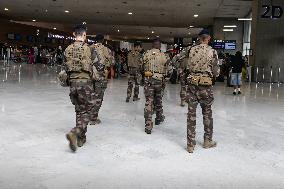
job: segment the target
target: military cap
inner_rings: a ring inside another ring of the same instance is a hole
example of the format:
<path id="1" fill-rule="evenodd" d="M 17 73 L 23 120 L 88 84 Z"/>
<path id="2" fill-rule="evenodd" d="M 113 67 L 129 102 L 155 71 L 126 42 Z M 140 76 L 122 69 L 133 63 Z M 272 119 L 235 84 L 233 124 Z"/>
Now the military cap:
<path id="1" fill-rule="evenodd" d="M 96 35 L 95 40 L 97 41 L 104 40 L 104 35 L 100 33 Z"/>
<path id="2" fill-rule="evenodd" d="M 198 34 L 199 36 L 204 35 L 210 35 L 209 31 L 207 30 L 209 29 L 204 29 Z"/>

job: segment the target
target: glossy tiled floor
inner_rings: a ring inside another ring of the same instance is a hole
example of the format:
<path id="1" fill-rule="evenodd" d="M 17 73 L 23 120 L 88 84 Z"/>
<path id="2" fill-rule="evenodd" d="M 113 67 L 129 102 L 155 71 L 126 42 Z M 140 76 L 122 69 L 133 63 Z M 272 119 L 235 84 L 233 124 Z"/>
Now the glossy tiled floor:
<path id="1" fill-rule="evenodd" d="M 140 102 L 126 104 L 125 99 L 127 83 L 125 79 L 110 81 L 101 112 L 102 125 L 89 127 L 88 134 L 88 140 L 85 146 L 76 153 L 71 153 L 64 135 L 74 126 L 74 109 L 69 100 L 68 89 L 59 86 L 56 79 L 56 73 L 60 68 L 50 67 L 39 65 L 12 65 L 6 69 L 1 66 L 0 75 L 0 171 L 0 189 L 21 189 L 25 188 L 34 189 L 95 189 L 119 188 L 123 189 L 154 188 L 172 189 L 177 188 L 186 189 L 190 188 L 231 189 L 284 189 L 284 87 L 275 85 L 245 85 L 244 95 L 236 96 L 231 95 L 231 88 L 226 88 L 222 83 L 215 86 L 214 122 L 215 126 L 215 138 L 218 142 L 218 147 L 214 149 L 204 150 L 201 146 L 203 130 L 200 109 L 198 109 L 198 145 L 194 154 L 190 155 L 186 152 L 186 108 L 179 107 L 179 85 L 168 84 L 164 100 L 164 106 L 166 121 L 162 125 L 155 127 L 151 136 L 145 134 L 143 113 L 144 103 L 143 91 L 141 87 L 142 98 Z"/>

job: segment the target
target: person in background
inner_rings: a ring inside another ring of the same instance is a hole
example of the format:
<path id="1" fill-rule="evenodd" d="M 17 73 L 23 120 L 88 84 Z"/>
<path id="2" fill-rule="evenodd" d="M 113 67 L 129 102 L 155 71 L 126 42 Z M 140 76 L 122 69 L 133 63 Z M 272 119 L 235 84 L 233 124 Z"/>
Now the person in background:
<path id="1" fill-rule="evenodd" d="M 115 65 L 116 71 L 115 69 L 116 75 L 115 73 L 116 77 L 116 78 L 120 78 L 121 76 L 121 62 L 122 60 L 121 59 L 120 50 L 116 52 L 115 57 Z"/>
<path id="2" fill-rule="evenodd" d="M 47 53 L 48 53 L 46 48 L 43 48 L 41 52 L 42 64 L 47 64 Z"/>
<path id="3" fill-rule="evenodd" d="M 141 43 L 137 42 L 135 42 L 134 45 L 134 49 L 130 52 L 128 54 L 128 65 L 129 71 L 128 82 L 127 95 L 126 102 L 130 102 L 129 101 L 132 95 L 133 89 L 134 86 L 134 94 L 133 101 L 137 101 L 140 100 L 139 95 L 139 86 L 141 78 L 140 76 L 142 65 L 142 54 L 140 53 L 142 49 L 142 47 Z"/>
<path id="4" fill-rule="evenodd" d="M 30 64 L 34 64 L 35 62 L 34 53 L 34 49 L 32 48 L 30 48 L 28 52 L 28 63 Z"/>
<path id="5" fill-rule="evenodd" d="M 93 67 L 94 71 L 93 82 L 95 94 L 95 100 L 94 98 L 95 104 L 92 114 L 91 113 L 90 125 L 100 124 L 102 122 L 101 121 L 98 117 L 99 111 L 102 105 L 102 104 L 104 97 L 105 90 L 107 89 L 108 77 L 109 71 L 113 61 L 111 50 L 104 45 L 104 35 L 102 34 L 96 34 L 96 41 L 98 42 L 90 46 L 92 54 L 92 60 L 94 65 Z"/>
<path id="6" fill-rule="evenodd" d="M 63 51 L 61 46 L 59 46 L 56 52 L 56 63 L 60 65 L 63 63 Z"/>
<path id="7" fill-rule="evenodd" d="M 38 53 L 38 49 L 37 46 L 35 46 L 33 47 L 34 51 L 34 62 L 37 63 L 37 58 L 39 51 Z"/>
<path id="8" fill-rule="evenodd" d="M 234 89 L 234 90 L 233 94 L 235 95 L 238 94 L 236 93 L 241 94 L 242 76 L 242 68 L 245 67 L 245 62 L 242 57 L 242 54 L 239 50 L 233 58 L 232 57 L 231 65 L 232 69 L 231 78 L 231 85 L 233 85 Z"/>

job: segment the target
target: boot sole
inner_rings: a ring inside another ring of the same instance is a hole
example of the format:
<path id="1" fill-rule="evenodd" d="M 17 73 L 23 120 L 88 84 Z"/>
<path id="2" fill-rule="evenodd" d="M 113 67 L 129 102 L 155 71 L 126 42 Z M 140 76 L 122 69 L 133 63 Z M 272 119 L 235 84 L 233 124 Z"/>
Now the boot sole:
<path id="1" fill-rule="evenodd" d="M 69 134 L 66 134 L 66 137 L 69 142 L 69 146 L 72 151 L 75 152 L 76 152 L 77 148 L 76 143 L 76 141 L 74 142 Z"/>
<path id="2" fill-rule="evenodd" d="M 215 148 L 217 145 L 217 143 L 211 146 L 204 146 L 203 144 L 203 148 L 206 149 Z"/>

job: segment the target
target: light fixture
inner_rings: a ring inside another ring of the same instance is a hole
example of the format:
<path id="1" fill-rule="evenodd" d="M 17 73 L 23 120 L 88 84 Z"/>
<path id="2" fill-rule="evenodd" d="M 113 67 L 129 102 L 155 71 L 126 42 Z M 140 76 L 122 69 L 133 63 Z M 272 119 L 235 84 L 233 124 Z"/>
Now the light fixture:
<path id="1" fill-rule="evenodd" d="M 151 38 L 147 37 L 148 40 Z"/>
<path id="2" fill-rule="evenodd" d="M 132 12 L 128 12 L 129 16 L 130 15 L 134 14 Z"/>
<path id="3" fill-rule="evenodd" d="M 118 32 L 120 32 L 119 28 L 117 31 Z"/>
<path id="4" fill-rule="evenodd" d="M 152 31 L 151 34 L 152 32 L 152 34 L 156 32 Z"/>
<path id="5" fill-rule="evenodd" d="M 156 37 L 159 38 L 158 34 Z"/>
<path id="6" fill-rule="evenodd" d="M 237 26 L 235 25 L 224 25 L 224 28 L 237 28 Z"/>
<path id="7" fill-rule="evenodd" d="M 66 13 L 67 13 L 71 12 L 68 10 L 63 11 Z"/>
<path id="8" fill-rule="evenodd" d="M 36 22 L 36 20 L 34 19 L 31 21 Z"/>
<path id="9" fill-rule="evenodd" d="M 84 22 L 81 23 L 84 25 L 88 24 L 84 21 Z"/>
<path id="10" fill-rule="evenodd" d="M 239 21 L 252 21 L 252 18 L 238 18 Z"/>
<path id="11" fill-rule="evenodd" d="M 10 10 L 8 8 L 4 8 L 5 12 L 6 11 Z"/>
<path id="12" fill-rule="evenodd" d="M 48 12 L 47 8 L 45 11 L 46 12 Z"/>
<path id="13" fill-rule="evenodd" d="M 53 30 L 54 30 L 58 29 L 54 27 Z"/>
<path id="14" fill-rule="evenodd" d="M 195 14 L 194 17 L 196 18 L 200 15 Z"/>
<path id="15" fill-rule="evenodd" d="M 223 29 L 224 32 L 233 32 L 235 30 L 231 29 Z"/>
<path id="16" fill-rule="evenodd" d="M 188 27 L 192 28 L 195 27 L 191 25 Z"/>
<path id="17" fill-rule="evenodd" d="M 191 35 L 190 31 L 188 34 Z"/>

